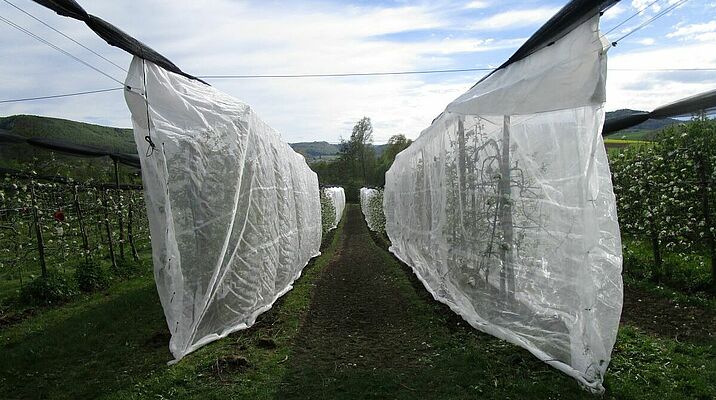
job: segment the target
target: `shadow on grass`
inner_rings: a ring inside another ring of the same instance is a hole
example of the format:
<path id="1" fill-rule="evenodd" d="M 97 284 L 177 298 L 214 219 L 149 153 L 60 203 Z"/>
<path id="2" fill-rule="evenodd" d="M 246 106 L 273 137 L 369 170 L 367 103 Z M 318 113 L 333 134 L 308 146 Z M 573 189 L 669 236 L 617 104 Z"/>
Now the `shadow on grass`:
<path id="1" fill-rule="evenodd" d="M 88 301 L 52 311 L 2 332 L 2 358 L 0 362 L 0 398 L 15 399 L 67 398 L 71 399 L 96 398 L 132 383 L 133 378 L 166 363 L 171 357 L 168 351 L 168 335 L 162 311 L 151 277 L 143 277 L 122 284 L 117 290 L 110 294 L 97 294 Z"/>

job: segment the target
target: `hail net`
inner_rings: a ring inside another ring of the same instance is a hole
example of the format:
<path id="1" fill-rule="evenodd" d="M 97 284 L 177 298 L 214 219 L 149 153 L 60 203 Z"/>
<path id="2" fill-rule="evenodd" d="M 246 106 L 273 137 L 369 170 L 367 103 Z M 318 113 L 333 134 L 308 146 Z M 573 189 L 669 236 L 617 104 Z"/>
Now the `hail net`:
<path id="1" fill-rule="evenodd" d="M 345 190 L 341 187 L 328 187 L 323 190 L 330 199 L 333 206 L 335 210 L 335 217 L 334 222 L 330 229 L 335 229 L 339 224 L 344 212 L 346 202 L 345 197 Z"/>
<path id="2" fill-rule="evenodd" d="M 611 179 L 601 133 L 604 117 L 606 66 L 605 42 L 600 39 L 597 16 L 583 23 L 555 43 L 494 73 L 451 103 L 408 149 L 400 153 L 386 176 L 384 207 L 392 252 L 410 266 L 437 300 L 445 303 L 476 328 L 526 348 L 542 360 L 572 376 L 594 392 L 603 392 L 602 382 L 615 339 L 622 307 L 621 244 Z"/>
<path id="3" fill-rule="evenodd" d="M 365 219 L 366 223 L 370 230 L 376 231 L 376 221 L 375 211 L 372 207 L 372 199 L 379 194 L 378 190 L 371 188 L 364 188 L 366 187 L 360 189 L 360 201 L 361 209 Z"/>
<path id="4" fill-rule="evenodd" d="M 310 258 L 319 254 L 321 227 L 319 189 L 316 174 L 311 171 L 303 158 L 281 140 L 279 133 L 263 122 L 249 106 L 202 83 L 168 71 L 150 62 L 135 57 L 127 77 L 126 100 L 131 111 L 136 142 L 142 153 L 141 164 L 152 242 L 155 281 L 171 334 L 170 349 L 176 360 L 205 344 L 252 325 L 259 314 L 269 309 L 278 297 L 287 292 Z M 144 139 L 151 138 L 153 149 Z"/>

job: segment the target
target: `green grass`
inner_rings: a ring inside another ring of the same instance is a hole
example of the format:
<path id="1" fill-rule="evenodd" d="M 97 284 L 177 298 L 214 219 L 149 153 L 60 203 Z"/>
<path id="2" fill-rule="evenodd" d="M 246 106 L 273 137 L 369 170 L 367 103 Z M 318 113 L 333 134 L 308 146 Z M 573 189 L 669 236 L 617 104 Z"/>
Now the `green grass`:
<path id="1" fill-rule="evenodd" d="M 526 351 L 503 341 L 475 331 L 426 294 L 408 271 L 402 269 L 387 252 L 375 245 L 369 248 L 387 267 L 380 277 L 403 297 L 409 336 L 420 339 L 411 343 L 420 355 L 408 364 L 396 363 L 376 371 L 347 367 L 329 376 L 319 375 L 312 364 L 292 365 L 295 340 L 310 308 L 314 287 L 330 260 L 341 253 L 343 221 L 319 258 L 313 261 L 291 291 L 279 300 L 273 309 L 260 316 L 256 326 L 205 346 L 173 366 L 165 365 L 170 359 L 167 329 L 152 278 L 145 276 L 115 284 L 109 291 L 86 296 L 62 307 L 45 310 L 19 324 L 1 330 L 0 398 L 7 399 L 273 399 L 278 398 L 290 368 L 300 368 L 314 381 L 306 383 L 306 390 L 292 395 L 299 398 L 512 399 L 572 399 L 593 398 L 578 387 L 574 380 L 543 364 Z M 654 337 L 632 326 L 622 326 L 605 382 L 607 399 L 716 399 L 716 351 L 713 342 L 694 343 Z M 227 367 L 222 360 L 236 356 L 245 358 L 250 366 L 240 370 Z M 340 392 L 310 392 L 310 388 L 328 384 Z M 275 350 L 259 346 L 260 339 L 271 339 L 276 345 Z M 325 346 L 331 346 L 333 338 L 325 337 Z"/>
<path id="2" fill-rule="evenodd" d="M 609 398 L 622 399 L 716 399 L 716 342 L 697 344 L 657 338 L 642 333 L 634 327 L 622 326 L 612 357 L 605 384 Z"/>
<path id="3" fill-rule="evenodd" d="M 41 269 L 38 261 L 34 260 L 22 264 L 22 280 L 17 270 L 11 271 L 0 271 L 0 311 L 11 312 L 21 312 L 34 305 L 23 303 L 20 298 L 21 290 L 33 280 L 41 275 Z M 76 284 L 76 268 L 83 267 L 84 257 L 74 254 L 68 254 L 60 265 L 54 265 L 51 261 L 59 259 L 57 254 L 46 255 L 48 262 L 48 270 L 56 272 L 64 276 L 71 282 Z M 120 281 L 121 277 L 113 276 L 111 272 L 111 262 L 108 255 L 96 256 L 91 262 L 98 264 L 105 272 L 110 281 L 115 282 Z M 148 273 L 152 261 L 148 243 L 143 241 L 139 251 L 140 265 Z M 128 262 L 133 263 L 129 250 L 127 249 L 125 256 Z M 117 263 L 121 262 L 120 255 L 116 253 Z"/>
<path id="4" fill-rule="evenodd" d="M 653 144 L 653 142 L 649 141 L 629 139 L 625 139 L 607 138 L 604 141 L 605 145 L 609 146 L 610 145 L 645 145 Z"/>
<path id="5" fill-rule="evenodd" d="M 645 141 L 653 141 L 656 134 L 656 130 L 624 130 L 612 134 L 604 138 L 608 140 L 617 139 L 630 140 Z"/>
<path id="6" fill-rule="evenodd" d="M 623 151 L 631 146 L 648 146 L 653 144 L 655 142 L 650 141 L 648 137 L 636 136 L 631 136 L 622 138 L 618 135 L 613 135 L 604 139 L 605 147 L 607 151 L 608 158 L 617 157 Z"/>
<path id="7" fill-rule="evenodd" d="M 654 259 L 650 244 L 644 241 L 624 236 L 623 240 L 624 266 L 624 278 L 628 283 L 641 289 L 660 294 L 668 298 L 682 302 L 716 309 L 716 299 L 713 295 L 708 293 L 711 281 L 711 267 L 709 258 L 696 252 L 684 255 L 669 252 L 662 248 L 663 270 L 668 266 L 672 269 L 672 277 L 663 277 L 661 283 L 656 284 L 654 274 Z"/>
<path id="8" fill-rule="evenodd" d="M 322 256 L 315 260 L 290 292 L 279 301 L 280 305 L 260 317 L 256 328 L 234 334 L 223 340 L 207 345 L 172 367 L 165 365 L 170 359 L 167 328 L 152 277 L 145 276 L 115 285 L 110 291 L 93 295 L 59 308 L 52 309 L 0 332 L 3 358 L 0 362 L 0 398 L 7 399 L 85 399 L 204 398 L 272 398 L 285 366 L 281 361 L 289 354 L 291 342 L 309 305 L 312 283 L 331 258 L 340 240 L 340 226 Z M 251 366 L 239 380 L 224 381 L 214 367 L 219 358 L 229 354 L 240 354 L 250 360 Z M 266 350 L 256 346 L 260 337 L 270 337 L 277 345 L 276 350 Z M 262 321 L 271 321 L 271 326 L 264 326 Z"/>
<path id="9" fill-rule="evenodd" d="M 432 320 L 436 314 L 428 311 L 429 305 L 421 305 L 413 298 L 417 312 L 414 317 L 423 319 L 420 325 L 429 331 L 428 335 L 436 340 L 430 345 L 436 356 L 429 360 L 435 367 L 423 378 L 430 382 L 426 389 L 432 386 L 435 393 L 453 393 L 443 398 L 469 398 L 462 389 L 473 389 L 476 398 L 546 399 L 551 398 L 588 398 L 592 397 L 579 389 L 573 380 L 541 364 L 526 351 L 486 335 L 477 335 L 461 331 L 447 332 Z M 644 333 L 637 327 L 621 325 L 605 381 L 606 392 L 604 399 L 716 399 L 716 341 L 692 343 L 654 337 Z M 406 280 L 396 277 L 396 282 L 406 294 L 411 292 Z M 421 397 L 432 398 L 429 394 L 421 393 Z M 432 308 L 442 308 L 436 304 Z"/>

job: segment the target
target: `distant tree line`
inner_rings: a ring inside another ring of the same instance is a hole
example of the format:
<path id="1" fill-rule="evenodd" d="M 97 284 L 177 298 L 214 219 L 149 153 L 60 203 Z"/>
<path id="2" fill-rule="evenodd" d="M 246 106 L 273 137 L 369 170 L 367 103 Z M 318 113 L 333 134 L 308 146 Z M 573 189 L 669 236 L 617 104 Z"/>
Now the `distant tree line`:
<path id="1" fill-rule="evenodd" d="M 409 146 L 413 142 L 402 134 L 395 135 L 390 138 L 386 147 L 382 154 L 378 156 L 373 145 L 373 128 L 370 118 L 364 117 L 356 123 L 348 140 L 341 140 L 339 156 L 335 161 L 322 161 L 312 164 L 311 168 L 318 174 L 320 183 L 324 185 L 335 185 L 342 186 L 346 192 L 346 201 L 351 202 L 359 202 L 359 188 L 365 186 L 382 187 L 385 183 L 385 174 L 392 164 L 397 154 Z"/>

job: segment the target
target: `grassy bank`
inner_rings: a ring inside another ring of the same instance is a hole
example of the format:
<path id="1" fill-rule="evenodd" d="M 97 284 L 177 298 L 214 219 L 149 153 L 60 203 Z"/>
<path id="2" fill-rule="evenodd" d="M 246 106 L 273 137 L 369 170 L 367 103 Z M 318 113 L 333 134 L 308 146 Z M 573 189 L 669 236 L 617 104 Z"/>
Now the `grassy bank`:
<path id="1" fill-rule="evenodd" d="M 33 317 L 0 332 L 3 356 L 0 362 L 0 399 L 93 399 L 97 398 L 118 399 L 170 398 L 175 399 L 272 398 L 285 369 L 285 358 L 290 352 L 292 341 L 309 306 L 313 282 L 333 256 L 341 240 L 342 224 L 327 242 L 321 256 L 311 262 L 289 293 L 280 299 L 272 310 L 260 316 L 255 326 L 208 345 L 171 367 L 165 365 L 172 358 L 168 350 L 169 335 L 152 277 L 146 276 L 121 283 L 105 293 L 99 293 Z"/>

